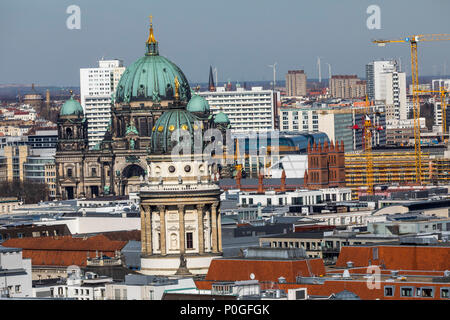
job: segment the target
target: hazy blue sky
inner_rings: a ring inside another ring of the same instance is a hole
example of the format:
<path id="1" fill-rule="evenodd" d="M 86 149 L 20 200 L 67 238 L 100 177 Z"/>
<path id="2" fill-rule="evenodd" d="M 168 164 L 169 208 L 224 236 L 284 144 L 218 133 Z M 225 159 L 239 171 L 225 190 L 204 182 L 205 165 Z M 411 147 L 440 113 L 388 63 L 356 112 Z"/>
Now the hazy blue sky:
<path id="1" fill-rule="evenodd" d="M 308 0 L 84 0 L 0 0 L 0 83 L 36 83 L 40 85 L 79 85 L 79 67 L 95 67 L 101 57 L 123 59 L 126 66 L 144 54 L 148 30 L 148 16 L 152 13 L 156 38 L 159 42 L 160 54 L 170 59 L 180 67 L 191 82 L 207 82 L 210 65 L 217 66 L 219 81 L 272 80 L 272 71 L 267 65 L 277 62 L 277 79 L 284 79 L 284 74 L 290 69 L 304 68 L 309 78 L 318 78 L 316 62 L 318 55 L 322 61 L 322 78 L 328 78 L 328 63 L 332 64 L 332 74 L 352 74 L 365 75 L 364 67 L 367 62 L 378 58 L 401 57 L 404 69 L 410 74 L 410 50 L 408 44 L 393 44 L 381 49 L 369 41 L 376 38 L 399 38 L 409 34 L 438 33 L 450 33 L 450 0 L 444 0 Z M 447 73 L 450 73 L 450 41 L 419 44 L 420 74 L 434 75 L 442 69 L 447 59 Z M 66 8 L 73 3 L 81 8 L 81 30 L 69 30 L 66 26 L 67 15 Z M 367 6 L 377 4 L 381 9 L 381 30 L 369 30 L 366 26 Z"/>

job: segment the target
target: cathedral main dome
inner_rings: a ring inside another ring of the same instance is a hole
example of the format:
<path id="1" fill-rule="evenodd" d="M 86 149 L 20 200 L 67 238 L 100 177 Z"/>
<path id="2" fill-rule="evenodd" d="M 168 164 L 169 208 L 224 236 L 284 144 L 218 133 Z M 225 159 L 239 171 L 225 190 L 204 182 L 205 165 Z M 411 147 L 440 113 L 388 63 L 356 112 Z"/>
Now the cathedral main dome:
<path id="1" fill-rule="evenodd" d="M 179 67 L 165 57 L 159 55 L 158 44 L 153 35 L 153 28 L 151 24 L 149 37 L 146 43 L 147 51 L 145 55 L 137 60 L 125 70 L 121 77 L 116 89 L 115 102 L 120 103 L 124 102 L 126 103 L 134 101 L 148 101 L 159 102 L 165 100 L 173 100 L 175 93 L 174 82 L 177 77 L 179 84 L 179 100 L 188 102 L 191 97 L 190 87 L 187 78 Z"/>

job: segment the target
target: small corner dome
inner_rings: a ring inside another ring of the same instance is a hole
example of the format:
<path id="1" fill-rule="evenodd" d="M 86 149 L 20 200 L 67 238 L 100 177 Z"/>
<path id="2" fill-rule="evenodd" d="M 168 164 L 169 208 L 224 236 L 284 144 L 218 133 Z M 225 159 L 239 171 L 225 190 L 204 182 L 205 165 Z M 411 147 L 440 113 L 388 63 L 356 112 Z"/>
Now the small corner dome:
<path id="1" fill-rule="evenodd" d="M 82 107 L 80 103 L 76 100 L 73 99 L 73 96 L 65 102 L 61 108 L 59 113 L 61 116 L 70 115 L 83 115 L 84 112 Z"/>
<path id="2" fill-rule="evenodd" d="M 208 102 L 204 97 L 197 95 L 193 95 L 188 104 L 187 105 L 187 111 L 194 113 L 209 113 L 210 111 L 210 107 Z"/>
<path id="3" fill-rule="evenodd" d="M 221 111 L 219 113 L 215 115 L 214 119 L 214 123 L 219 124 L 230 124 L 230 121 L 227 115 Z"/>

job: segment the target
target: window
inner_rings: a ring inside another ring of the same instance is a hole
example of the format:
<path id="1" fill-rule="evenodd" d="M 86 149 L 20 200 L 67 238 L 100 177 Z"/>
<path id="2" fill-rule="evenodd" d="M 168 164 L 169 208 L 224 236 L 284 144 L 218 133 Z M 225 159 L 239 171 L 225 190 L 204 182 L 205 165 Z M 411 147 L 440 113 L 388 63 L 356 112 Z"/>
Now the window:
<path id="1" fill-rule="evenodd" d="M 91 176 L 93 177 L 97 176 L 96 168 L 91 168 Z"/>
<path id="2" fill-rule="evenodd" d="M 20 293 L 21 291 L 21 285 L 16 285 L 15 288 L 15 293 Z"/>
<path id="3" fill-rule="evenodd" d="M 73 172 L 72 168 L 68 168 L 67 171 L 67 175 L 68 177 L 72 177 Z"/>
<path id="4" fill-rule="evenodd" d="M 449 292 L 450 290 L 450 288 L 441 288 L 440 291 L 441 292 L 440 297 L 443 298 L 448 298 L 446 299 L 450 298 Z"/>
<path id="5" fill-rule="evenodd" d="M 419 288 L 417 291 L 417 295 L 423 297 L 427 297 L 431 298 L 434 297 L 434 288 L 430 287 L 422 287 L 424 288 Z"/>
<path id="6" fill-rule="evenodd" d="M 154 290 L 150 290 L 149 293 L 149 298 L 150 300 L 154 300 Z"/>
<path id="7" fill-rule="evenodd" d="M 272 200 L 273 199 L 269 198 L 267 200 L 267 205 L 270 206 L 272 205 Z"/>
<path id="8" fill-rule="evenodd" d="M 378 260 L 378 248 L 373 248 L 373 260 Z"/>
<path id="9" fill-rule="evenodd" d="M 412 287 L 402 287 L 401 290 L 401 297 L 412 297 L 413 295 L 414 288 Z"/>
<path id="10" fill-rule="evenodd" d="M 186 235 L 186 248 L 189 249 L 193 249 L 193 233 L 191 232 L 187 232 Z"/>
<path id="11" fill-rule="evenodd" d="M 384 289 L 384 296 L 387 297 L 392 297 L 394 296 L 395 288 L 394 286 L 385 286 Z"/>

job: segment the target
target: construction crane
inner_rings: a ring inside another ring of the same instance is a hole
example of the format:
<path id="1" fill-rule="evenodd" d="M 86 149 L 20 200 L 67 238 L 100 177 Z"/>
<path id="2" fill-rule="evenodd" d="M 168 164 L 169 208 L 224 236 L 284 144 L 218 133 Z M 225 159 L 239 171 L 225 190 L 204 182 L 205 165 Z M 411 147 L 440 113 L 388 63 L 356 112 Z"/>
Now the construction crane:
<path id="1" fill-rule="evenodd" d="M 443 132 L 442 138 L 444 142 L 444 138 L 447 131 L 446 122 L 446 109 L 447 105 L 446 98 L 446 94 L 448 94 L 448 91 L 444 88 L 446 87 L 440 87 L 439 91 L 433 90 L 418 90 L 415 92 L 420 93 L 428 93 L 432 94 L 435 93 L 439 93 L 440 97 L 441 106 L 442 118 L 442 134 Z"/>
<path id="2" fill-rule="evenodd" d="M 420 115 L 420 103 L 418 93 L 418 63 L 417 42 L 440 41 L 450 40 L 450 34 L 424 34 L 422 35 L 413 35 L 401 39 L 387 40 L 373 40 L 372 42 L 377 44 L 380 46 L 384 46 L 388 43 L 410 43 L 411 53 L 411 62 L 413 93 L 413 105 L 414 127 L 415 164 L 416 178 L 416 183 L 422 185 L 422 165 L 421 160 L 422 154 L 421 150 L 420 129 L 420 125 L 419 121 Z"/>
<path id="3" fill-rule="evenodd" d="M 361 127 L 357 124 L 351 127 L 354 130 L 362 130 L 364 149 L 364 154 L 366 162 L 366 177 L 367 193 L 372 195 L 374 192 L 374 182 L 373 165 L 372 142 L 372 132 L 377 131 L 383 130 L 383 128 L 374 124 L 370 118 L 369 114 L 371 114 L 370 105 L 367 95 L 366 96 L 366 101 L 365 105 L 366 109 L 363 118 L 363 123 Z"/>

